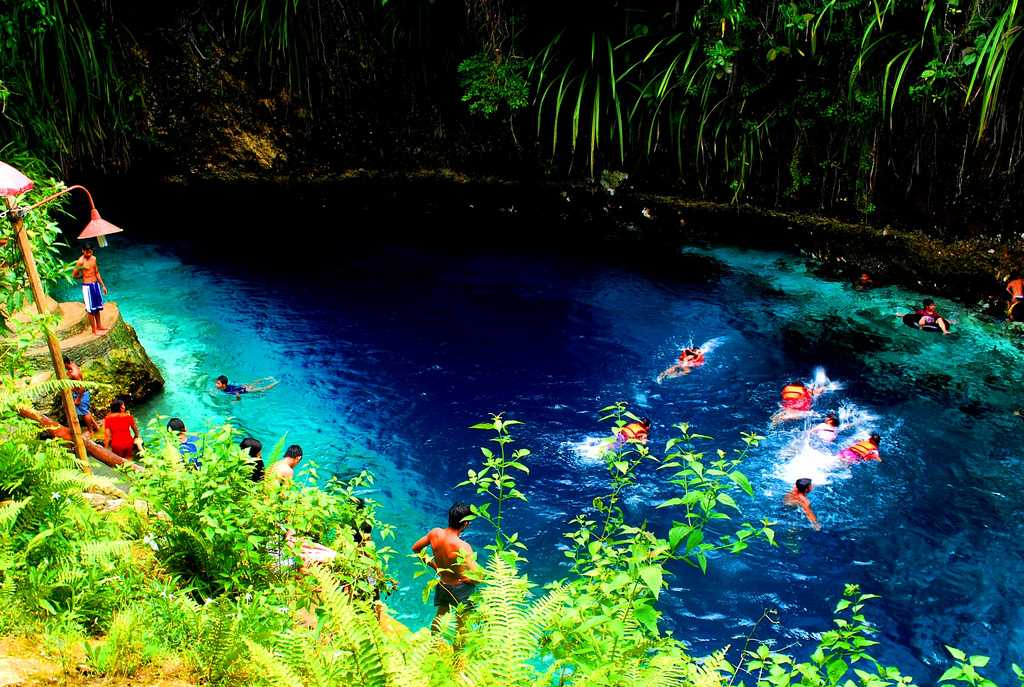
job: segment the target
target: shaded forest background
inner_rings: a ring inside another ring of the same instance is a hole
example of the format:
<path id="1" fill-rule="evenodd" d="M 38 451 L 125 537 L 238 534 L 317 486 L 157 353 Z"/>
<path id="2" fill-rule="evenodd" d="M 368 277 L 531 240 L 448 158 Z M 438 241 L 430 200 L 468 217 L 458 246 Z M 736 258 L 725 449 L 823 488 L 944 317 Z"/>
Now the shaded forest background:
<path id="1" fill-rule="evenodd" d="M 162 4 L 119 0 L 8 0 L 0 11 L 0 142 L 53 159 L 66 174 L 146 176 L 209 180 L 317 180 L 358 168 L 403 172 L 427 169 L 528 180 L 597 180 L 625 171 L 634 187 L 728 202 L 822 210 L 841 217 L 933 225 L 958 236 L 1021 230 L 1024 96 L 1024 61 L 1019 40 L 1024 16 L 1017 0 L 726 0 L 625 2 L 607 0 L 189 0 Z"/>

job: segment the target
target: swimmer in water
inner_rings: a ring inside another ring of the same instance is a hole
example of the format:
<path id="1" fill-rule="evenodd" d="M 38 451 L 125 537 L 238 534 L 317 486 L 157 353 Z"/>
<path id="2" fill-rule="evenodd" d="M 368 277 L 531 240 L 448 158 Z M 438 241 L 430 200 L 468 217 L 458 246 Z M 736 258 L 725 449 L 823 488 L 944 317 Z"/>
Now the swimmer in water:
<path id="1" fill-rule="evenodd" d="M 868 439 L 857 442 L 839 452 L 838 457 L 843 460 L 850 463 L 869 461 L 881 461 L 879 450 L 880 442 L 880 437 L 877 433 L 873 433 Z"/>
<path id="2" fill-rule="evenodd" d="M 636 421 L 623 426 L 618 432 L 617 436 L 616 447 L 620 448 L 630 441 L 636 441 L 642 444 L 646 444 L 648 440 L 651 422 L 648 418 L 644 417 Z"/>
<path id="3" fill-rule="evenodd" d="M 858 278 L 854 281 L 853 288 L 858 291 L 865 291 L 870 290 L 874 287 L 873 280 L 867 272 L 862 272 Z"/>
<path id="4" fill-rule="evenodd" d="M 917 326 L 922 329 L 925 325 L 932 324 L 936 325 L 944 335 L 949 334 L 948 322 L 937 311 L 936 305 L 932 299 L 924 299 L 922 303 L 922 308 L 917 309 L 914 314 L 918 317 Z"/>
<path id="5" fill-rule="evenodd" d="M 801 508 L 816 531 L 820 531 L 821 527 L 810 505 L 808 495 L 812 489 L 812 480 L 807 477 L 796 480 L 794 488 L 783 497 L 783 504 L 786 506 Z"/>
<path id="6" fill-rule="evenodd" d="M 822 422 L 809 430 L 809 435 L 816 438 L 821 441 L 829 443 L 833 442 L 837 437 L 839 425 L 839 421 L 834 413 L 829 413 Z"/>
<path id="7" fill-rule="evenodd" d="M 796 381 L 788 384 L 781 391 L 780 409 L 772 418 L 772 424 L 805 417 L 811 411 L 815 397 L 825 391 L 825 387 L 821 386 L 808 387 L 801 382 Z"/>
<path id="8" fill-rule="evenodd" d="M 247 384 L 240 385 L 230 384 L 228 379 L 225 375 L 221 375 L 216 378 L 215 383 L 217 389 L 227 394 L 234 395 L 237 401 L 241 395 L 247 393 L 255 393 L 264 392 L 274 387 L 278 384 L 278 380 L 272 377 L 267 377 L 256 380 Z"/>
<path id="9" fill-rule="evenodd" d="M 683 350 L 679 355 L 678 362 L 662 372 L 657 379 L 659 383 L 668 377 L 676 377 L 690 373 L 694 367 L 698 367 L 704 364 L 705 360 L 705 354 L 700 348 L 688 347 Z"/>

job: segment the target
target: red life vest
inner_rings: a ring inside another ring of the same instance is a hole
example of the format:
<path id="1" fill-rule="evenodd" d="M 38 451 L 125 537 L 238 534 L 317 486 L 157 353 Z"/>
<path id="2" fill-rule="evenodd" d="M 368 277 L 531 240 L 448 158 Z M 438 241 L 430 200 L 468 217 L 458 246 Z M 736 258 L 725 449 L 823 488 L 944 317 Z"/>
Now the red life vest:
<path id="1" fill-rule="evenodd" d="M 641 440 L 646 439 L 649 433 L 649 429 L 637 421 L 620 428 L 619 437 L 625 440 Z"/>
<path id="2" fill-rule="evenodd" d="M 784 387 L 781 392 L 782 406 L 787 409 L 804 410 L 810 410 L 812 403 L 812 396 L 810 390 L 803 386 L 791 384 Z"/>
<path id="3" fill-rule="evenodd" d="M 877 447 L 868 439 L 857 442 L 846 449 L 857 455 L 860 460 L 869 460 L 878 455 Z"/>
<path id="4" fill-rule="evenodd" d="M 687 351 L 684 350 L 679 357 L 679 362 L 685 365 L 699 365 L 704 363 L 705 359 L 703 351 L 697 349 L 695 357 L 687 357 Z"/>

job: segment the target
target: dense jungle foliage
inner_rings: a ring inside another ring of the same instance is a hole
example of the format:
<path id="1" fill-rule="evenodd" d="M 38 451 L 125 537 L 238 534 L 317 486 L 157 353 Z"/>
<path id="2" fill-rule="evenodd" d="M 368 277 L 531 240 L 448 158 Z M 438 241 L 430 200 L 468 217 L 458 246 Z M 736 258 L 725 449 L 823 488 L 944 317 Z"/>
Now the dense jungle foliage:
<path id="1" fill-rule="evenodd" d="M 540 3 L 524 0 L 242 0 L 230 3 L 188 2 L 164 6 L 109 0 L 12 0 L 0 14 L 0 138 L 42 152 L 77 168 L 137 169 L 150 165 L 162 173 L 217 174 L 211 149 L 247 149 L 250 159 L 226 158 L 237 166 L 252 163 L 255 174 L 313 176 L 348 167 L 405 168 L 453 166 L 483 173 L 595 178 L 604 170 L 627 170 L 639 184 L 724 200 L 825 208 L 848 214 L 928 218 L 963 228 L 1019 224 L 1024 90 L 1020 37 L 1024 11 L 1017 0 L 801 0 L 790 2 L 661 0 Z"/>

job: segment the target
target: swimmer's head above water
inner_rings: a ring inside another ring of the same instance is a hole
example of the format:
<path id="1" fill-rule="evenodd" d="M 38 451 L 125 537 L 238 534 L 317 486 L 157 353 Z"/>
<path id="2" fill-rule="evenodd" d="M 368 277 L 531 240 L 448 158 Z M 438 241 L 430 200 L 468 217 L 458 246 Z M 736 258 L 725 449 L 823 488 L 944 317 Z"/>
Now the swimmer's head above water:
<path id="1" fill-rule="evenodd" d="M 833 427 L 838 427 L 840 423 L 837 416 L 833 413 L 828 413 L 825 418 L 823 422 Z"/>
<path id="2" fill-rule="evenodd" d="M 801 494 L 806 494 L 810 492 L 812 488 L 812 480 L 808 478 L 801 478 L 795 481 L 795 485 L 796 491 Z"/>

